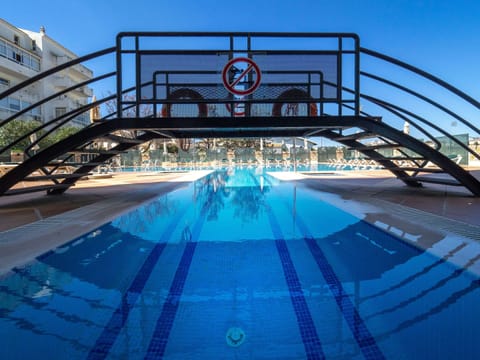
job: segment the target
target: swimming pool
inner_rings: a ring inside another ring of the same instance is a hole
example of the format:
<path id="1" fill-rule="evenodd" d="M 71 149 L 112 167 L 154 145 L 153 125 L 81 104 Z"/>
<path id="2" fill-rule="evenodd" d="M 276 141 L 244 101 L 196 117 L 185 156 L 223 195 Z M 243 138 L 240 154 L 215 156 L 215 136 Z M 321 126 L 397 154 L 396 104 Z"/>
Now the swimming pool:
<path id="1" fill-rule="evenodd" d="M 462 267 L 453 266 L 448 259 L 468 250 L 466 245 L 453 246 L 440 258 L 416 248 L 321 200 L 320 194 L 307 188 L 277 181 L 262 170 L 224 169 L 158 198 L 40 257 L 26 266 L 16 268 L 0 280 L 0 359 L 93 359 L 157 359 L 364 359 L 476 359 L 480 351 L 476 327 L 479 319 L 480 280 L 467 269 L 480 259 L 478 254 L 470 254 Z"/>
<path id="2" fill-rule="evenodd" d="M 306 172 L 337 172 L 359 170 L 377 170 L 383 168 L 373 162 L 369 162 L 365 160 L 345 160 L 336 162 L 326 163 L 299 164 L 294 166 L 290 163 L 287 164 L 279 162 L 269 162 L 260 166 L 252 162 L 251 164 L 247 163 L 234 165 L 238 169 L 242 168 L 251 170 L 255 168 L 260 167 L 267 172 L 291 171 Z M 157 162 L 149 162 L 140 166 L 125 166 L 121 168 L 112 168 L 108 171 L 127 172 L 143 172 L 186 171 L 201 169 L 211 169 L 209 170 L 221 169 L 225 170 L 232 167 L 232 165 L 224 164 L 218 164 L 214 165 L 209 163 L 196 162 L 192 162 L 187 166 L 169 166 L 165 167 L 159 166 Z"/>

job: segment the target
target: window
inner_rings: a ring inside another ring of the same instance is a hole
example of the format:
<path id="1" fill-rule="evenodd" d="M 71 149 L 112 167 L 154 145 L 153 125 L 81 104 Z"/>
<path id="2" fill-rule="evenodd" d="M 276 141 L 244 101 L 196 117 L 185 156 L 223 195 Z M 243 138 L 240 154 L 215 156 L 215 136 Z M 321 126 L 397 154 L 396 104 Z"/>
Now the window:
<path id="1" fill-rule="evenodd" d="M 0 100 L 0 108 L 6 109 L 12 112 L 16 112 L 24 109 L 31 106 L 33 104 L 31 103 L 26 101 L 22 101 L 16 98 L 10 97 L 6 97 Z M 40 108 L 38 107 L 29 111 L 28 113 L 34 115 L 40 115 Z"/>
<path id="2" fill-rule="evenodd" d="M 19 45 L 19 36 L 18 35 L 14 35 L 14 43 L 17 45 Z"/>
<path id="3" fill-rule="evenodd" d="M 21 109 L 24 109 L 32 105 L 31 104 L 30 102 L 22 101 L 21 102 Z"/>
<path id="4" fill-rule="evenodd" d="M 10 81 L 9 80 L 4 78 L 0 78 L 0 85 L 7 86 L 9 86 L 10 85 Z"/>
<path id="5" fill-rule="evenodd" d="M 7 51 L 6 42 L 5 42 L 1 40 L 0 41 L 0 55 L 5 56 L 7 56 Z"/>
<path id="6" fill-rule="evenodd" d="M 41 108 L 38 106 L 34 108 L 29 112 L 34 116 L 41 116 L 41 110 L 40 112 Z"/>
<path id="7" fill-rule="evenodd" d="M 8 58 L 13 60 L 14 59 L 14 55 L 15 53 L 14 49 L 11 44 L 6 44 L 7 54 L 6 54 Z"/>
<path id="8" fill-rule="evenodd" d="M 36 41 L 34 40 L 32 40 L 31 44 L 33 52 L 34 50 L 35 52 L 37 48 L 36 44 Z"/>
<path id="9" fill-rule="evenodd" d="M 37 59 L 32 57 L 31 60 L 31 67 L 33 70 L 40 71 L 40 61 Z"/>
<path id="10" fill-rule="evenodd" d="M 22 65 L 24 65 L 30 68 L 31 68 L 31 64 L 30 59 L 31 57 L 25 54 L 23 57 Z"/>
<path id="11" fill-rule="evenodd" d="M 20 99 L 10 98 L 9 104 L 9 108 L 12 110 L 20 110 Z"/>
<path id="12" fill-rule="evenodd" d="M 10 43 L 0 40 L 0 56 L 4 56 L 13 61 L 20 63 L 20 64 L 36 71 L 40 71 L 40 60 L 36 57 L 29 53 Z"/>
<path id="13" fill-rule="evenodd" d="M 65 114 L 66 114 L 66 107 L 56 107 L 55 110 L 55 118 L 58 118 Z"/>

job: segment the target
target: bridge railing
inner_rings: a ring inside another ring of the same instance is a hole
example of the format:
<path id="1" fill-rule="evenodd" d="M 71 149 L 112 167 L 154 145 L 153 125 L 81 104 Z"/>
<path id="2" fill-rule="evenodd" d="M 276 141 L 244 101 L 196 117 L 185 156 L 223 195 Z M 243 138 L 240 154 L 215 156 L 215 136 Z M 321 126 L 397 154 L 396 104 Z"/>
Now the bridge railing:
<path id="1" fill-rule="evenodd" d="M 10 151 L 20 151 L 25 157 L 29 157 L 34 153 L 39 151 L 50 144 L 86 126 L 90 126 L 90 112 L 108 101 L 115 101 L 115 96 L 107 96 L 100 100 L 81 102 L 76 100 L 79 96 L 83 98 L 92 96 L 89 91 L 90 86 L 110 81 L 116 77 L 116 72 L 112 71 L 101 74 L 76 83 L 68 80 L 68 72 L 76 71 L 78 65 L 107 58 L 117 50 L 113 47 L 77 58 L 46 70 L 0 93 L 0 101 L 10 98 L 20 98 L 25 95 L 37 93 L 40 82 L 48 82 L 52 86 L 45 87 L 47 92 L 43 97 L 20 109 L 10 109 L 6 118 L 0 120 L 0 134 L 3 134 L 3 139 L 0 139 L 0 155 L 8 159 Z M 29 121 L 27 126 L 21 126 L 32 112 L 39 114 L 38 121 Z M 52 114 L 60 103 L 64 109 L 63 113 Z M 68 96 L 70 100 L 66 103 L 61 101 Z M 9 132 L 14 132 L 17 137 L 13 138 Z M 50 111 L 47 115 L 46 111 L 47 107 Z M 8 136 L 9 141 L 5 141 Z"/>
<path id="2" fill-rule="evenodd" d="M 136 90 L 126 99 L 118 95 L 117 102 L 119 115 L 125 105 L 135 107 L 137 111 L 136 117 L 142 117 L 141 106 L 151 106 L 151 112 L 157 116 L 201 117 L 222 116 L 246 117 L 253 116 L 279 116 L 282 112 L 294 117 L 296 109 L 288 104 L 312 104 L 317 107 L 316 115 L 327 113 L 341 115 L 345 110 L 344 105 L 349 104 L 352 110 L 348 114 L 358 114 L 359 44 L 357 35 L 341 33 L 291 33 L 121 33 L 117 37 L 117 95 L 127 87 L 135 86 Z M 341 85 L 348 85 L 354 90 L 352 95 L 341 90 Z M 175 114 L 174 108 L 182 109 Z"/>
<path id="3" fill-rule="evenodd" d="M 366 115 L 371 113 L 383 116 L 383 121 L 429 144 L 445 154 L 452 156 L 463 154 L 463 158 L 460 163 L 466 165 L 469 159 L 476 161 L 480 160 L 480 146 L 475 146 L 475 141 L 480 142 L 480 131 L 478 121 L 480 117 L 480 102 L 452 85 L 437 77 L 409 64 L 383 54 L 364 48 L 360 48 L 362 66 L 360 73 L 362 90 L 360 94 L 362 113 Z M 345 87 L 343 91 L 352 91 Z"/>
<path id="4" fill-rule="evenodd" d="M 410 131 L 410 135 L 429 143 L 441 151 L 461 151 L 478 161 L 480 145 L 469 146 L 467 139 L 480 138 L 480 130 L 476 122 L 480 115 L 480 102 L 435 76 L 391 57 L 360 47 L 355 34 L 291 34 L 286 38 L 296 43 L 304 41 L 309 46 L 317 40 L 333 42 L 327 50 L 313 50 L 302 47 L 292 50 L 284 50 L 277 41 L 286 34 L 213 33 L 207 34 L 177 33 L 121 33 L 117 39 L 117 46 L 83 56 L 45 71 L 0 93 L 0 101 L 12 95 L 16 95 L 44 80 L 52 81 L 53 77 L 78 65 L 107 56 L 115 55 L 117 69 L 51 93 L 34 103 L 17 111 L 0 121 L 0 131 L 11 123 L 65 95 L 107 80 L 116 82 L 117 92 L 94 101 L 68 110 L 63 114 L 46 119 L 35 128 L 27 130 L 9 143 L 0 143 L 0 154 L 20 147 L 28 157 L 57 132 L 74 121 L 79 116 L 88 115 L 90 111 L 108 103 L 115 103 L 116 107 L 99 118 L 103 120 L 124 116 L 151 117 L 230 116 L 235 117 L 258 116 L 321 116 L 351 114 L 382 117 L 384 121 L 401 130 Z M 185 37 L 208 42 L 220 39 L 225 46 L 218 49 L 213 45 L 207 50 L 159 49 L 143 45 L 146 38 L 158 38 L 171 46 L 171 40 Z M 232 60 L 243 57 L 250 59 L 258 65 L 263 78 L 254 92 L 242 96 L 242 90 L 248 89 L 255 80 L 255 74 L 241 76 L 247 70 L 228 67 Z M 222 76 L 239 91 L 237 95 L 225 88 Z M 205 69 L 198 61 L 203 59 L 217 59 Z M 186 61 L 187 65 L 167 65 L 173 59 Z M 295 66 L 302 60 L 308 63 L 300 68 Z M 266 50 L 266 44 L 274 44 L 274 50 Z M 241 70 L 230 78 L 229 70 Z M 349 64 L 349 72 L 342 69 L 343 64 Z M 442 96 L 436 97 L 439 88 L 444 92 Z M 134 70 L 126 70 L 127 65 L 134 65 Z M 322 66 L 313 66 L 317 61 L 322 61 Z M 125 40 L 131 40 L 129 47 L 125 45 Z M 328 70 L 328 66 L 334 66 L 336 71 Z M 278 61 L 286 65 L 279 69 Z M 448 150 L 446 144 L 456 149 Z M 400 72 L 400 77 L 391 76 Z"/>

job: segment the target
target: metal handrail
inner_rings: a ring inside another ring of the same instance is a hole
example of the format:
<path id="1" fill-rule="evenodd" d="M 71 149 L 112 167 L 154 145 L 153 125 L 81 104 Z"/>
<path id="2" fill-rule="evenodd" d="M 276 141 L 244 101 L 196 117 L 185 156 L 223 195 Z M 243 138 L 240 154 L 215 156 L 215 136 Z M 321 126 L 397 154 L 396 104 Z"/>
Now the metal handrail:
<path id="1" fill-rule="evenodd" d="M 102 75 L 77 84 L 61 91 L 53 94 L 25 108 L 17 112 L 11 116 L 0 122 L 0 127 L 5 125 L 16 118 L 41 105 L 57 97 L 76 89 L 94 82 L 102 80 L 106 78 L 114 76 L 117 72 L 112 72 Z"/>
<path id="2" fill-rule="evenodd" d="M 462 91 L 439 78 L 425 71 L 413 66 L 399 60 L 375 51 L 360 47 L 359 52 L 379 59 L 400 67 L 412 72 L 442 87 L 470 104 L 480 110 L 480 102 L 470 96 Z M 406 87 L 384 78 L 361 70 L 361 75 L 386 84 L 396 88 L 420 99 L 442 111 L 456 119 L 478 134 L 480 134 L 480 129 L 470 122 L 457 114 L 453 111 L 425 96 Z M 458 144 L 468 152 L 478 159 L 480 159 L 480 154 L 473 149 L 459 141 L 458 139 L 442 129 L 430 123 L 428 125 L 445 135 L 445 136 Z M 388 104 L 389 107 L 400 109 L 405 113 L 407 113 L 404 109 L 392 104 Z"/>
<path id="3" fill-rule="evenodd" d="M 396 106 L 380 99 L 360 92 L 360 97 L 369 101 L 381 107 L 404 120 L 408 121 L 418 130 L 424 134 L 432 141 L 437 144 L 437 149 L 441 147 L 440 142 L 431 134 L 425 129 L 414 122 L 410 119 L 406 118 L 403 116 L 399 116 L 399 114 L 392 111 L 391 108 L 396 107 Z M 400 107 L 396 109 L 400 110 L 406 114 L 409 115 L 441 132 L 445 131 L 442 129 L 437 127 L 433 124 L 427 120 L 407 110 Z M 348 92 L 353 93 L 353 90 L 346 87 L 342 87 L 342 90 Z M 444 134 L 448 135 L 447 133 Z"/>
<path id="4" fill-rule="evenodd" d="M 64 125 L 64 124 L 80 114 L 89 110 L 98 104 L 108 100 L 108 98 L 105 98 L 96 102 L 84 105 L 60 116 L 40 125 L 40 126 L 21 136 L 11 143 L 7 145 L 0 149 L 0 153 L 4 152 L 11 148 L 23 140 L 27 139 L 31 135 L 44 128 L 66 117 L 72 116 L 58 125 Z M 53 130 L 44 134 L 40 137 L 27 148 L 29 148 L 38 143 L 52 132 Z M 113 99 L 114 95 L 110 98 Z M 59 128 L 58 126 L 53 129 Z"/>
<path id="5" fill-rule="evenodd" d="M 80 114 L 85 112 L 108 101 L 114 100 L 117 95 L 113 94 L 106 97 L 98 100 L 92 103 L 84 105 L 49 121 L 45 123 L 43 123 L 38 127 L 25 134 L 18 138 L 14 141 L 6 146 L 0 149 L 0 153 L 4 152 L 11 148 L 23 140 L 27 139 L 33 134 L 40 130 L 45 128 L 52 124 L 56 123 L 56 125 L 47 132 L 39 137 L 26 148 L 24 152 L 27 154 L 30 149 L 57 129 L 71 120 Z M 135 87 L 131 87 L 122 91 L 122 94 L 127 93 L 135 89 Z M 63 118 L 67 118 L 67 119 L 58 123 L 57 122 Z M 116 113 L 114 112 L 107 116 L 111 116 Z M 151 83 L 147 83 L 143 86 L 147 86 Z M 109 73 L 105 75 L 113 74 Z"/>
<path id="6" fill-rule="evenodd" d="M 414 127 L 418 130 L 423 133 L 428 137 L 434 142 L 436 146 L 435 148 L 438 149 L 441 147 L 441 143 L 430 134 L 423 128 L 414 122 L 411 122 L 411 119 L 390 107 L 388 103 L 381 102 L 381 100 L 377 99 L 379 101 L 377 102 L 370 100 L 378 106 L 383 108 L 388 111 L 400 118 L 411 123 L 413 127 Z M 359 113 L 368 117 L 373 118 L 374 116 L 363 111 Z M 352 107 L 344 104 L 343 106 L 352 109 Z M 385 141 L 383 138 L 381 139 Z M 374 99 L 373 97 L 370 98 Z"/>
<path id="7" fill-rule="evenodd" d="M 27 156 L 30 149 L 55 130 L 77 116 L 104 102 L 110 100 L 107 98 L 101 101 L 79 107 L 61 116 L 44 123 L 19 137 L 9 144 L 0 149 L 0 153 L 4 152 L 46 127 L 66 117 L 68 118 L 52 128 L 29 145 L 24 151 Z M 0 94 L 0 100 L 51 75 L 63 70 L 92 59 L 97 58 L 115 51 L 117 47 L 112 47 L 100 51 L 94 52 L 67 62 L 49 69 L 34 76 L 8 89 Z M 0 127 L 4 126 L 20 116 L 45 103 L 54 99 L 59 96 L 91 83 L 103 80 L 116 75 L 116 72 L 110 72 L 87 80 L 69 87 L 63 90 L 50 95 L 23 109 L 17 112 L 0 122 Z"/>
<path id="8" fill-rule="evenodd" d="M 368 96 L 362 96 L 377 105 L 381 106 L 386 109 L 393 113 L 393 109 L 400 111 L 425 123 L 446 136 L 453 141 L 470 153 L 479 159 L 480 159 L 480 155 L 463 143 L 440 127 L 435 125 L 429 121 L 423 118 L 418 115 L 411 112 L 396 105 L 386 102 L 385 101 Z M 435 138 L 430 139 L 438 144 L 440 142 Z M 414 123 L 410 121 L 410 123 L 418 129 L 419 129 Z M 394 113 L 397 115 L 398 117 L 398 113 Z M 440 147 L 436 148 L 439 149 Z"/>
<path id="9" fill-rule="evenodd" d="M 436 149 L 440 149 L 441 143 L 432 135 L 426 132 L 426 130 L 418 125 L 410 118 L 408 119 L 402 116 L 400 116 L 399 111 L 405 114 L 422 122 L 441 133 L 464 149 L 469 153 L 480 160 L 480 155 L 475 151 L 450 134 L 442 128 L 436 125 L 424 118 L 418 115 L 399 106 L 371 96 L 361 93 L 360 97 L 365 99 L 381 107 L 395 115 L 407 121 L 418 130 L 422 132 L 429 137 L 431 141 L 435 142 L 437 145 Z M 394 109 L 398 111 L 394 111 Z"/>
<path id="10" fill-rule="evenodd" d="M 458 120 L 469 127 L 473 130 L 480 134 L 480 130 L 472 124 L 467 120 L 463 118 L 451 110 L 427 97 L 416 92 L 404 86 L 403 86 L 379 76 L 375 75 L 362 71 L 360 73 L 361 75 L 378 81 L 397 88 L 418 98 L 430 104 L 439 109 Z"/>
<path id="11" fill-rule="evenodd" d="M 155 83 L 150 81 L 144 84 L 139 84 L 124 90 L 118 87 L 116 93 L 89 104 L 81 105 L 71 111 L 42 124 L 0 149 L 1 154 L 41 130 L 42 134 L 35 141 L 31 141 L 24 151 L 26 155 L 30 156 L 31 149 L 58 129 L 79 115 L 110 100 L 119 99 L 116 110 L 102 117 L 99 122 L 115 117 L 121 118 L 124 111 L 143 104 L 170 103 L 174 102 L 187 103 L 233 102 L 233 100 L 211 99 L 157 99 L 144 102 L 143 100 L 123 101 L 122 95 L 138 89 Z M 337 84 L 323 80 L 324 84 L 355 95 L 354 99 L 344 100 L 342 95 L 330 101 L 323 98 L 315 100 L 321 104 L 330 102 L 339 104 L 339 108 L 346 107 L 354 110 L 357 117 L 365 113 L 359 109 L 358 97 L 364 99 L 398 118 L 409 122 L 419 133 L 423 134 L 434 143 L 437 151 L 441 148 L 441 143 L 432 133 L 444 135 L 474 156 L 480 160 L 480 154 L 434 123 L 416 113 L 384 100 L 380 97 L 375 97 L 361 92 L 359 88 L 350 88 L 342 86 L 341 77 Z M 364 48 L 356 47 L 355 53 L 368 55 L 412 72 L 442 87 L 479 109 L 480 103 L 468 95 L 442 80 L 422 70 L 386 55 Z M 459 121 L 475 132 L 480 133 L 480 129 L 467 120 L 450 109 L 426 96 L 386 78 L 364 71 L 360 71 L 359 66 L 357 75 L 380 82 L 409 94 L 440 110 Z M 88 60 L 96 58 L 117 51 L 117 59 L 121 51 L 120 47 L 111 47 L 75 59 L 47 70 L 1 93 L 0 100 L 36 82 L 60 71 Z M 97 81 L 110 77 L 117 76 L 117 84 L 122 75 L 121 72 L 114 71 L 82 82 L 55 93 L 19 111 L 0 122 L 0 127 L 5 125 L 14 119 L 51 100 L 60 95 Z M 260 103 L 265 102 L 269 103 L 279 99 L 254 99 L 242 102 Z M 136 36 L 153 36 L 167 33 L 130 33 Z M 280 34 L 266 33 L 258 33 L 264 36 L 277 36 Z M 129 33 L 121 33 L 117 36 L 117 40 L 122 36 L 129 36 Z M 305 100 L 292 99 L 288 102 L 305 102 Z M 158 112 L 145 117 L 149 118 L 158 116 Z M 86 126 L 87 128 L 97 125 L 94 123 Z M 139 49 L 125 51 L 133 53 Z M 228 33 L 208 33 L 224 35 Z M 351 104 L 356 104 L 352 108 Z M 397 129 L 393 134 L 397 134 Z"/>
<path id="12" fill-rule="evenodd" d="M 381 59 L 399 66 L 411 71 L 415 73 L 432 81 L 448 90 L 471 104 L 480 110 L 480 102 L 476 100 L 467 94 L 457 88 L 453 86 L 441 79 L 425 71 L 401 61 L 397 59 L 391 57 L 372 50 L 361 47 L 358 49 L 362 53 Z"/>
<path id="13" fill-rule="evenodd" d="M 34 76 L 6 90 L 0 94 L 0 100 L 16 92 L 21 89 L 34 83 L 48 76 L 70 67 L 72 66 L 97 57 L 111 53 L 116 51 L 116 47 L 109 48 L 82 56 L 57 66 L 49 69 Z"/>

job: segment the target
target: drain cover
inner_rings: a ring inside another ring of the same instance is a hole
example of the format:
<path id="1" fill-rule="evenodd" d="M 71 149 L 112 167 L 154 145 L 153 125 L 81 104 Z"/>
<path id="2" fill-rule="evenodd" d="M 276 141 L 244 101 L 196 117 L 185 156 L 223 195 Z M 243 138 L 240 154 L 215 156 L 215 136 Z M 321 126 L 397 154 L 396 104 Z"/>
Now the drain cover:
<path id="1" fill-rule="evenodd" d="M 236 327 L 232 327 L 230 328 L 229 328 L 226 334 L 226 341 L 229 346 L 233 347 L 237 347 L 241 345 L 245 340 L 245 335 L 244 331 L 240 328 Z"/>

